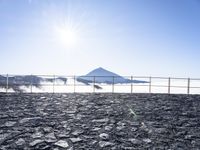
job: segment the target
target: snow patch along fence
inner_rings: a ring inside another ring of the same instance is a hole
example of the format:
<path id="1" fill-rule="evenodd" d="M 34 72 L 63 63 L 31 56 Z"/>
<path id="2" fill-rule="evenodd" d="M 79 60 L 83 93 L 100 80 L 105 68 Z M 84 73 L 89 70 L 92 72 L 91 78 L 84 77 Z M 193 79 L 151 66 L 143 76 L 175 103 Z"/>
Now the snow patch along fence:
<path id="1" fill-rule="evenodd" d="M 11 75 L 7 74 L 5 75 L 0 75 L 0 92 L 13 93 L 19 93 L 23 92 L 28 93 L 73 93 L 77 92 L 98 93 L 102 93 L 106 92 L 111 93 L 157 93 L 180 94 L 200 94 L 200 79 L 194 78 L 185 78 L 163 77 L 157 77 L 135 76 L 69 76 L 47 75 Z"/>

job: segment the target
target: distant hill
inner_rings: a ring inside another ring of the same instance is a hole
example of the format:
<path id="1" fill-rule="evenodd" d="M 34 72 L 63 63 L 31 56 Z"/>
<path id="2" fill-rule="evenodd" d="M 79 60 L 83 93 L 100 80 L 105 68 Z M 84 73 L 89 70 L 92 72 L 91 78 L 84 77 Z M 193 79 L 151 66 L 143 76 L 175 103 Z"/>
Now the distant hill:
<path id="1" fill-rule="evenodd" d="M 36 87 L 39 88 L 41 87 L 40 82 L 44 80 L 43 78 L 35 76 L 28 75 L 24 76 L 20 76 L 19 75 L 15 76 L 9 76 L 8 79 L 8 88 L 11 89 L 12 89 L 17 92 L 23 92 L 23 90 L 19 87 L 21 86 L 25 86 L 27 87 L 31 85 Z M 6 88 L 7 84 L 7 77 L 5 76 L 0 75 L 0 85 L 2 88 Z"/>
<path id="2" fill-rule="evenodd" d="M 46 81 L 47 82 L 52 82 L 59 80 L 63 81 L 65 85 L 67 82 L 67 78 L 59 77 L 58 77 L 54 79 L 53 77 L 51 78 L 40 77 L 38 76 L 32 75 L 28 75 L 22 76 L 18 75 L 16 76 L 9 76 L 8 79 L 8 88 L 11 89 L 12 89 L 17 92 L 23 92 L 23 89 L 21 89 L 21 86 L 25 86 L 28 87 L 32 85 L 34 87 L 41 88 L 42 86 L 42 84 L 41 83 Z M 0 88 L 6 88 L 7 86 L 7 77 L 5 76 L 0 75 Z"/>
<path id="3" fill-rule="evenodd" d="M 122 83 L 120 84 L 127 83 L 147 83 L 149 82 L 137 80 L 133 80 L 127 79 L 117 74 L 100 67 L 96 69 L 95 69 L 87 74 L 83 76 L 79 76 L 77 79 L 77 81 L 82 82 L 86 84 L 93 83 L 94 81 L 95 80 L 95 83 L 104 83 L 111 84 L 115 83 L 113 84 Z M 94 78 L 95 75 L 95 79 Z"/>

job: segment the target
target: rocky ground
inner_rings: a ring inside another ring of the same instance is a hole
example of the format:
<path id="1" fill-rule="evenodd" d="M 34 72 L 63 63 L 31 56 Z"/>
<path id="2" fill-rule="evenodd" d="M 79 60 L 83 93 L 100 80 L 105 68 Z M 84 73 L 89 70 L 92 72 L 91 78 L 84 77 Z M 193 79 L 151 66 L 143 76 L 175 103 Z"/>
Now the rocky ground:
<path id="1" fill-rule="evenodd" d="M 107 150 L 144 150 L 148 149 L 157 150 L 196 150 L 200 149 L 200 96 L 196 95 L 182 95 L 136 94 L 48 94 L 9 94 L 7 95 L 2 93 L 0 96 L 0 150 L 30 149 L 55 150 Z"/>

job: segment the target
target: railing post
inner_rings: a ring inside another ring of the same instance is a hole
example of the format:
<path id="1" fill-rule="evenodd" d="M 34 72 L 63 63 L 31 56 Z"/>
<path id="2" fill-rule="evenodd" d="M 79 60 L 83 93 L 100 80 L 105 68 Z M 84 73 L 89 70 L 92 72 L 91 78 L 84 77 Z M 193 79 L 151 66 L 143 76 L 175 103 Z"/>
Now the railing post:
<path id="1" fill-rule="evenodd" d="M 74 74 L 74 94 L 76 91 L 76 87 L 75 89 L 76 83 L 76 76 Z"/>
<path id="2" fill-rule="evenodd" d="M 151 81 L 151 77 L 149 77 L 149 93 L 151 93 L 151 83 L 152 85 Z"/>
<path id="3" fill-rule="evenodd" d="M 53 75 L 53 94 L 54 92 L 55 88 L 54 90 L 55 86 L 55 75 Z"/>
<path id="4" fill-rule="evenodd" d="M 168 94 L 170 94 L 171 81 L 171 78 L 169 76 L 168 81 Z"/>
<path id="5" fill-rule="evenodd" d="M 188 78 L 188 83 L 187 90 L 187 94 L 190 94 L 190 78 Z"/>
<path id="6" fill-rule="evenodd" d="M 95 93 L 95 75 L 93 78 L 93 93 Z"/>
<path id="7" fill-rule="evenodd" d="M 8 80 L 8 73 L 6 76 L 6 93 L 8 93 L 8 85 L 9 81 L 8 83 L 9 78 Z"/>
<path id="8" fill-rule="evenodd" d="M 131 76 L 131 93 L 133 93 L 133 76 Z"/>
<path id="9" fill-rule="evenodd" d="M 33 78 L 32 73 L 31 75 L 31 94 L 32 92 L 32 88 L 33 80 L 32 82 Z"/>
<path id="10" fill-rule="evenodd" d="M 114 93 L 114 77 L 113 75 L 113 79 L 112 88 L 112 93 Z"/>

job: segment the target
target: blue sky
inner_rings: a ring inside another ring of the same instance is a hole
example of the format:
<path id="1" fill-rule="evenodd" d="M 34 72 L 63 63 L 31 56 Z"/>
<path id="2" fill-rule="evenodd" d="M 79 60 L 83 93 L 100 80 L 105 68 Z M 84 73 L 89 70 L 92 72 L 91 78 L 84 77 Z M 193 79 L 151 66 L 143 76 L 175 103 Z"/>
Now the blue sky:
<path id="1" fill-rule="evenodd" d="M 200 73 L 199 66 L 200 62 L 199 58 L 200 54 L 200 0 L 17 0 L 0 0 L 0 62 L 1 74 L 7 73 L 16 74 L 61 74 L 59 75 L 85 74 L 95 68 L 101 67 L 122 75 L 163 76 L 188 77 L 200 77 Z"/>

